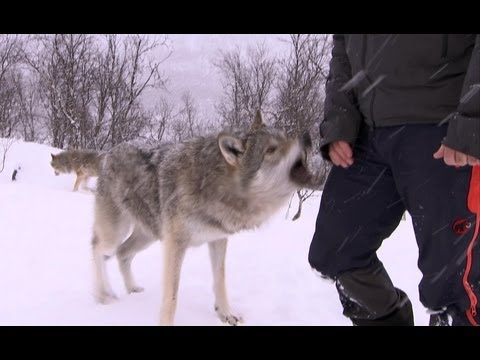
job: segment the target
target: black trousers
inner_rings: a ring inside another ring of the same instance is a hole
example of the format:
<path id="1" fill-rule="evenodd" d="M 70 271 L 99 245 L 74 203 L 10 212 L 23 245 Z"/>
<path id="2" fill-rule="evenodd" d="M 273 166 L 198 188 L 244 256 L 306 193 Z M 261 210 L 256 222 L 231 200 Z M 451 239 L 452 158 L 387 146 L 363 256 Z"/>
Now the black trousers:
<path id="1" fill-rule="evenodd" d="M 363 126 L 354 148 L 354 164 L 347 169 L 335 166 L 329 175 L 323 192 L 314 235 L 310 247 L 308 260 L 312 267 L 323 275 L 335 280 L 344 309 L 344 314 L 354 321 L 387 319 L 409 301 L 405 294 L 392 283 L 376 254 L 384 239 L 388 238 L 397 227 L 405 210 L 411 215 L 419 252 L 418 265 L 423 275 L 419 286 L 420 300 L 425 307 L 434 311 L 446 310 L 453 320 L 453 325 L 468 325 L 480 321 L 475 301 L 480 298 L 480 256 L 478 239 L 473 239 L 476 217 L 467 207 L 467 198 L 471 180 L 472 166 L 458 167 L 446 166 L 443 161 L 434 159 L 433 154 L 439 147 L 448 127 L 427 124 L 399 126 L 373 129 Z"/>

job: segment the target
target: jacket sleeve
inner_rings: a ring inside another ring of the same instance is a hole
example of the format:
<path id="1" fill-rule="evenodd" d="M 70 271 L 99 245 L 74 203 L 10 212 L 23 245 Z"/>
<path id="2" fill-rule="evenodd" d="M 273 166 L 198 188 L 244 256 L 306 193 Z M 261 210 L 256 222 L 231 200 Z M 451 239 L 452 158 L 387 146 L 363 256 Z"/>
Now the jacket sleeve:
<path id="1" fill-rule="evenodd" d="M 460 101 L 457 111 L 449 122 L 447 135 L 443 142 L 444 145 L 480 159 L 480 34 L 477 34 L 475 44 L 465 78 Z"/>
<path id="2" fill-rule="evenodd" d="M 348 142 L 353 145 L 357 137 L 360 126 L 362 120 L 362 116 L 357 105 L 357 100 L 353 91 L 341 89 L 346 83 L 352 79 L 352 73 L 350 63 L 346 51 L 344 35 L 333 35 L 333 40 L 332 57 L 330 63 L 329 75 L 326 84 L 326 93 L 324 111 L 324 118 L 320 124 L 320 150 L 323 158 L 330 160 L 328 153 L 328 145 L 334 141 L 343 140 Z"/>

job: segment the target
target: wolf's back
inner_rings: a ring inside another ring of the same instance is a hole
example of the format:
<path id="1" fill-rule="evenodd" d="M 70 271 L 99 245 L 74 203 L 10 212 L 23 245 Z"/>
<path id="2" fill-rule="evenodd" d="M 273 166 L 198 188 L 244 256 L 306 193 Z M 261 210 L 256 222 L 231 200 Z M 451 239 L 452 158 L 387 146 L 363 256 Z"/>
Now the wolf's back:
<path id="1" fill-rule="evenodd" d="M 121 144 L 113 148 L 103 156 L 102 166 L 97 184 L 97 196 L 107 198 L 119 209 L 127 213 L 141 223 L 154 234 L 158 235 L 160 229 L 158 223 L 161 212 L 161 207 L 159 193 L 159 169 L 162 165 L 165 157 L 172 145 L 168 144 L 162 144 L 155 147 L 149 147 L 137 142 L 130 142 Z"/>

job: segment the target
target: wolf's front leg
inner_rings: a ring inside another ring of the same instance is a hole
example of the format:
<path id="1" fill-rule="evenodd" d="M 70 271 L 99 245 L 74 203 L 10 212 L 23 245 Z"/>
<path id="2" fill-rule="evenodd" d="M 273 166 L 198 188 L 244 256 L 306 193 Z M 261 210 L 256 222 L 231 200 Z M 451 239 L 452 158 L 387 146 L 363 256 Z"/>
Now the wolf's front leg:
<path id="1" fill-rule="evenodd" d="M 160 325 L 166 326 L 169 325 L 173 325 L 177 302 L 177 297 L 182 264 L 186 251 L 186 246 L 180 243 L 177 238 L 171 237 L 165 239 L 164 250 L 164 272 L 163 295 L 163 299 L 161 307 L 160 320 Z"/>
<path id="2" fill-rule="evenodd" d="M 222 322 L 225 322 L 231 325 L 238 325 L 239 322 L 243 322 L 242 317 L 232 312 L 228 301 L 225 279 L 225 261 L 227 245 L 227 239 L 222 239 L 220 240 L 209 243 L 209 250 L 213 273 L 215 301 L 215 311 Z"/>
<path id="3" fill-rule="evenodd" d="M 72 191 L 75 192 L 77 192 L 80 184 L 84 181 L 84 177 L 83 173 L 77 173 L 76 182 L 75 180 L 74 186 Z"/>

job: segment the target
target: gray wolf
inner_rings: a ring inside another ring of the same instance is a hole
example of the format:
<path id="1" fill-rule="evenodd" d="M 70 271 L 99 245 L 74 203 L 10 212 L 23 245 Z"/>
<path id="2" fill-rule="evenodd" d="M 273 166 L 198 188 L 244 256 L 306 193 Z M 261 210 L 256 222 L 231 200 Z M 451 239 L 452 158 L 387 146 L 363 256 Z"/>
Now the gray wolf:
<path id="1" fill-rule="evenodd" d="M 478 228 L 480 213 L 469 206 L 469 200 L 480 186 L 474 177 L 478 167 L 473 166 L 480 155 L 480 34 L 335 34 L 325 100 L 325 117 L 320 126 L 320 152 L 334 164 L 325 185 L 309 254 L 309 263 L 318 273 L 335 280 L 345 316 L 355 325 L 381 326 L 390 325 L 415 325 L 412 303 L 405 292 L 395 286 L 377 255 L 377 251 L 396 229 L 405 210 L 410 213 L 418 247 L 418 266 L 423 276 L 418 285 L 421 303 L 431 314 L 431 324 L 443 323 L 449 317 L 452 325 L 474 325 L 480 323 L 478 300 L 480 296 L 480 259 L 478 251 Z"/>
<path id="2" fill-rule="evenodd" d="M 285 203 L 299 186 L 306 186 L 314 180 L 303 164 L 310 144 L 308 136 L 301 139 L 288 137 L 281 131 L 266 126 L 258 112 L 249 130 L 245 131 L 233 131 L 202 137 L 196 137 L 182 143 L 164 143 L 154 146 L 149 146 L 136 142 L 120 144 L 107 153 L 98 179 L 97 186 L 92 244 L 94 271 L 94 296 L 97 302 L 108 303 L 116 298 L 108 281 L 105 264 L 106 258 L 116 255 L 127 292 L 132 293 L 143 291 L 133 278 L 131 264 L 135 254 L 151 245 L 156 240 L 163 240 L 164 247 L 163 299 L 160 314 L 160 325 L 173 325 L 182 263 L 186 250 L 190 247 L 208 244 L 213 276 L 215 301 L 214 308 L 221 321 L 235 326 L 242 321 L 242 317 L 233 311 L 228 300 L 225 279 L 225 260 L 228 237 L 240 231 L 255 229 L 262 224 Z"/>
<path id="3" fill-rule="evenodd" d="M 65 150 L 58 154 L 51 154 L 51 166 L 54 170 L 56 176 L 62 173 L 70 173 L 74 172 L 77 176 L 74 184 L 73 191 L 76 192 L 81 184 L 85 187 L 89 178 L 98 176 L 104 153 L 99 151 L 84 149 L 77 150 Z"/>

